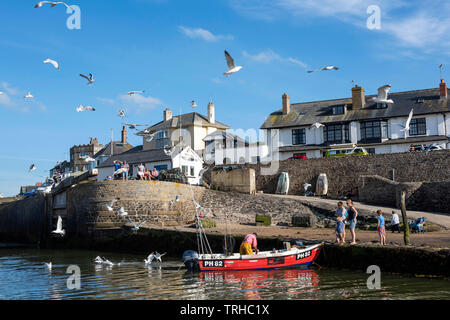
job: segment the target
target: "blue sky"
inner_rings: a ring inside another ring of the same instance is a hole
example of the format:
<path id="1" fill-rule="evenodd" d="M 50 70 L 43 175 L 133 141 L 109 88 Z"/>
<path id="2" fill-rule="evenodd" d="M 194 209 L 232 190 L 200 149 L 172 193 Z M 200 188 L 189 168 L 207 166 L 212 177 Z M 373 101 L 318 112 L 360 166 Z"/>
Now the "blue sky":
<path id="1" fill-rule="evenodd" d="M 71 30 L 66 27 L 67 14 L 64 6 L 34 8 L 37 0 L 0 0 L 0 93 L 0 133 L 2 137 L 0 156 L 0 194 L 17 195 L 20 186 L 40 182 L 57 160 L 69 159 L 69 150 L 72 145 L 88 143 L 90 137 L 97 137 L 101 143 L 108 144 L 113 127 L 115 139 L 119 139 L 122 122 L 116 113 L 123 108 L 127 111 L 129 121 L 150 124 L 161 121 L 164 108 L 169 107 L 175 114 L 193 111 L 188 102 L 195 100 L 199 106 L 195 110 L 205 115 L 208 101 L 212 100 L 216 107 L 216 119 L 236 129 L 258 129 L 268 115 L 280 107 L 282 93 L 287 92 L 293 102 L 349 97 L 352 79 L 372 95 L 380 85 L 390 83 L 392 92 L 435 87 L 439 84 L 439 64 L 444 63 L 443 76 L 447 75 L 446 67 L 450 54 L 450 4 L 443 0 L 407 1 L 329 0 L 197 0 L 193 1 L 171 0 L 137 0 L 119 1 L 85 0 L 67 1 L 81 8 L 81 30 Z M 381 10 L 381 30 L 369 30 L 366 26 L 369 5 L 378 5 Z M 227 70 L 223 50 L 228 50 L 242 70 L 227 79 L 222 73 Z M 307 70 L 326 65 L 337 65 L 341 70 L 308 74 Z M 89 87 L 78 73 L 94 73 L 95 83 Z M 97 111 L 77 113 L 74 109 L 81 104 L 94 106 Z M 43 62 L 47 57 L 59 61 L 60 71 Z M 145 95 L 129 97 L 125 93 L 131 90 L 145 90 Z M 129 143 L 139 145 L 142 139 L 129 133 Z M 36 97 L 26 101 L 23 97 L 28 90 Z M 32 173 L 27 172 L 31 162 L 39 168 Z"/>

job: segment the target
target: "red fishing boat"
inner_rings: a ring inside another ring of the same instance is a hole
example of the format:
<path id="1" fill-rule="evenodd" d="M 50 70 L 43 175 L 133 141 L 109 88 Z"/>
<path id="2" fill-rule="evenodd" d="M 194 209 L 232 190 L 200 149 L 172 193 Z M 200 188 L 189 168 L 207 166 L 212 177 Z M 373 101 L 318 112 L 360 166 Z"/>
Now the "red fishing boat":
<path id="1" fill-rule="evenodd" d="M 189 271 L 222 271 L 245 270 L 277 269 L 291 267 L 308 267 L 315 261 L 319 254 L 323 244 L 322 243 L 300 248 L 295 247 L 288 250 L 286 249 L 267 251 L 262 251 L 257 254 L 249 255 L 241 255 L 237 252 L 230 255 L 222 254 L 199 254 L 193 250 L 186 251 L 183 255 L 183 261 Z"/>

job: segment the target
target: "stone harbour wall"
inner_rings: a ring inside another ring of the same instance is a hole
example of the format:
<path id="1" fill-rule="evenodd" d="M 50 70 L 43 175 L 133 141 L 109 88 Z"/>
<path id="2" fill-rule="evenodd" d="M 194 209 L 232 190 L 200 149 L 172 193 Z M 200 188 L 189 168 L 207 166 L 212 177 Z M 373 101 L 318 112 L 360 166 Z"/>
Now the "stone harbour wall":
<path id="1" fill-rule="evenodd" d="M 358 180 L 361 175 L 377 175 L 389 179 L 393 179 L 397 182 L 450 182 L 450 150 L 441 150 L 443 151 L 397 153 L 333 158 L 301 159 L 292 159 L 279 162 L 278 170 L 273 175 L 261 175 L 261 167 L 269 167 L 268 165 L 258 164 L 237 165 L 241 167 L 248 167 L 256 169 L 256 188 L 266 193 L 275 193 L 280 172 L 288 172 L 290 179 L 289 195 L 304 195 L 304 183 L 311 183 L 314 192 L 317 178 L 320 173 L 325 173 L 329 181 L 328 196 L 345 196 L 352 193 L 357 195 Z"/>
<path id="2" fill-rule="evenodd" d="M 406 208 L 410 210 L 419 210 L 431 212 L 437 212 L 450 213 L 450 182 L 406 182 L 400 183 L 375 175 L 370 176 L 361 176 L 358 188 L 358 197 L 359 201 L 375 204 L 385 205 L 400 208 L 401 204 L 401 190 L 406 191 Z"/>

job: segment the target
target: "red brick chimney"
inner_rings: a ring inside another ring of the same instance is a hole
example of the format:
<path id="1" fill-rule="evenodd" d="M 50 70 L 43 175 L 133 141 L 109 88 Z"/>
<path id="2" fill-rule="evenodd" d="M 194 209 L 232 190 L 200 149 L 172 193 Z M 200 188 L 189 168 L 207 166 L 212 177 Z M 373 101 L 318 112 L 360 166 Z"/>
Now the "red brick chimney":
<path id="1" fill-rule="evenodd" d="M 286 115 L 290 113 L 290 101 L 289 97 L 285 92 L 282 97 L 282 109 L 283 115 Z"/>
<path id="2" fill-rule="evenodd" d="M 440 98 L 442 99 L 446 99 L 447 97 L 447 91 L 448 93 L 447 85 L 444 80 L 445 79 L 441 79 L 440 88 Z"/>
<path id="3" fill-rule="evenodd" d="M 128 143 L 127 142 L 127 131 L 125 126 L 123 126 L 122 134 L 121 137 L 122 137 L 121 142 L 124 144 Z"/>

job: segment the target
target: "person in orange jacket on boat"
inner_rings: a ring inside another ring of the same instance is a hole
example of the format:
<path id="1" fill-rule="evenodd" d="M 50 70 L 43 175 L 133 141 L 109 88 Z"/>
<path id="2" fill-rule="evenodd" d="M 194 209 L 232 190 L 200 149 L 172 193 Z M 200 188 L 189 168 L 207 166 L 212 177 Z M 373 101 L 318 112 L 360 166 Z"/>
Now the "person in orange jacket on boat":
<path id="1" fill-rule="evenodd" d="M 246 235 L 246 236 L 241 244 L 240 249 L 240 254 L 243 255 L 250 255 L 254 254 L 252 249 L 253 247 L 258 255 L 259 251 L 257 248 L 257 233 L 253 233 Z"/>

